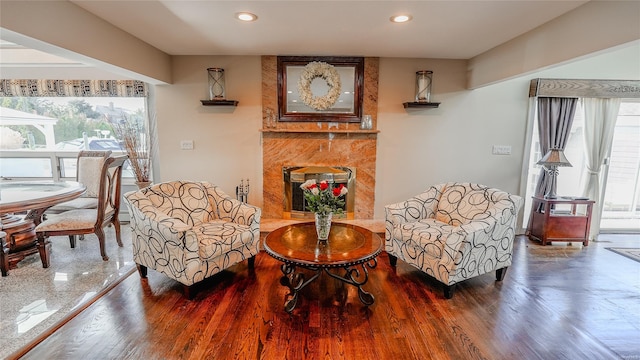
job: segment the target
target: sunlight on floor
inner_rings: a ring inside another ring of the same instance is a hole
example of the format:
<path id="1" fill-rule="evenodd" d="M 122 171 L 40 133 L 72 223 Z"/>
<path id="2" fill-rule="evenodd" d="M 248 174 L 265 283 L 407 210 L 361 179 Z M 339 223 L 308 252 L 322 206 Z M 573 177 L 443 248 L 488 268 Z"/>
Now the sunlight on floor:
<path id="1" fill-rule="evenodd" d="M 46 300 L 42 299 L 32 302 L 31 304 L 27 305 L 20 309 L 19 314 L 16 320 L 16 324 L 18 325 L 18 333 L 25 333 L 36 325 L 40 323 L 55 313 L 58 309 L 53 310 L 48 308 Z"/>

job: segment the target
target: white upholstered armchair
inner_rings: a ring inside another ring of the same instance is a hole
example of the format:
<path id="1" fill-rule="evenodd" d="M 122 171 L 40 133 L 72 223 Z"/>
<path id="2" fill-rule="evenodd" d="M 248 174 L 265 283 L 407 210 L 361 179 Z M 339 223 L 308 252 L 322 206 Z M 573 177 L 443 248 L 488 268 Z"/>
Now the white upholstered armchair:
<path id="1" fill-rule="evenodd" d="M 261 209 L 230 197 L 219 188 L 206 182 L 172 181 L 158 184 L 125 194 L 125 198 L 131 215 L 131 221 L 134 261 L 137 265 L 141 277 L 146 277 L 148 267 L 158 271 L 183 284 L 185 295 L 191 299 L 194 293 L 190 290 L 192 285 L 246 259 L 249 259 L 249 268 L 253 267 L 254 257 L 259 251 Z"/>
<path id="2" fill-rule="evenodd" d="M 451 298 L 456 284 L 464 280 L 496 270 L 496 279 L 501 282 L 512 259 L 512 251 L 516 225 L 517 214 L 523 203 L 522 198 L 497 189 L 471 183 L 446 183 L 433 186 L 422 193 L 403 202 L 385 206 L 385 249 L 390 258 L 391 265 L 395 266 L 398 258 L 419 269 L 443 283 L 445 298 Z"/>

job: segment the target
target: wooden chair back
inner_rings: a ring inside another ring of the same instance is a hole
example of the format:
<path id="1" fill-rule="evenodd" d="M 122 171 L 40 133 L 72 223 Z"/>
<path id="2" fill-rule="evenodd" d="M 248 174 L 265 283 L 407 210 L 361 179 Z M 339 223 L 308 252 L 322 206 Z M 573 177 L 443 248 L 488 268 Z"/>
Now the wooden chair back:
<path id="1" fill-rule="evenodd" d="M 98 214 L 95 228 L 102 227 L 108 223 L 114 223 L 118 221 L 121 199 L 121 184 L 123 163 L 127 160 L 128 155 L 119 155 L 121 156 L 110 157 L 105 161 L 101 174 L 99 191 Z"/>

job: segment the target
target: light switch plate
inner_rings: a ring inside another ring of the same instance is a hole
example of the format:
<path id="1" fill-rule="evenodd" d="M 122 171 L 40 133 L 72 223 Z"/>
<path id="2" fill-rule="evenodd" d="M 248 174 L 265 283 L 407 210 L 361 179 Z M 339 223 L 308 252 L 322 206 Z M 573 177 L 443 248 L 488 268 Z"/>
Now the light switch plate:
<path id="1" fill-rule="evenodd" d="M 494 145 L 492 149 L 492 154 L 495 155 L 510 155 L 512 151 L 512 147 L 508 145 Z"/>
<path id="2" fill-rule="evenodd" d="M 180 148 L 183 150 L 193 150 L 194 148 L 194 144 L 193 140 L 182 140 L 180 143 Z"/>

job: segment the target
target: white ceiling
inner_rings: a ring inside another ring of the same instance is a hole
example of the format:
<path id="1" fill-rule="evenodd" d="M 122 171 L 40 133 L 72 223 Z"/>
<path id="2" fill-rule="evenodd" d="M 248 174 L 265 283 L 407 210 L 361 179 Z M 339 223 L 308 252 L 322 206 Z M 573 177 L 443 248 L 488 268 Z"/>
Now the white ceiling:
<path id="1" fill-rule="evenodd" d="M 455 0 L 391 1 L 316 1 L 305 0 L 289 1 L 203 1 L 149 0 L 141 1 L 121 0 L 105 1 L 83 0 L 70 1 L 119 28 L 171 55 L 317 55 L 465 59 L 471 58 L 524 33 L 584 4 L 584 0 L 545 1 L 539 0 L 507 0 L 493 1 L 479 0 L 459 1 Z M 10 50 L 26 49 L 2 44 L 1 67 L 18 66 L 23 62 L 33 69 L 39 60 L 25 60 L 24 56 L 9 55 Z M 234 14 L 241 11 L 252 12 L 258 16 L 257 22 L 245 23 L 234 18 Z M 403 13 L 410 14 L 413 18 L 411 22 L 400 24 L 391 23 L 389 17 Z M 47 68 L 55 66 L 56 60 L 47 56 L 42 60 Z M 71 63 L 59 58 L 60 67 L 71 67 Z"/>

